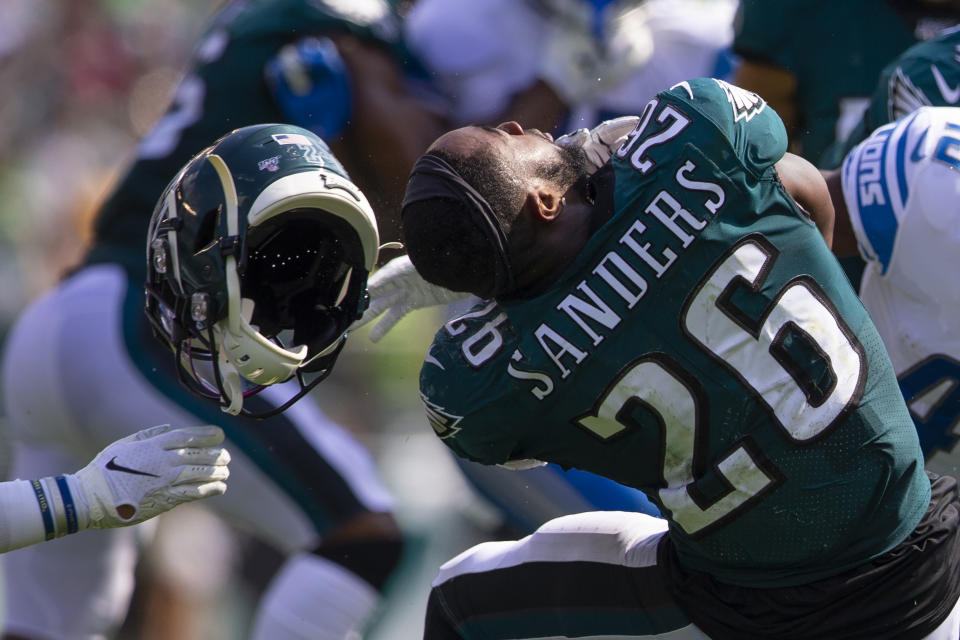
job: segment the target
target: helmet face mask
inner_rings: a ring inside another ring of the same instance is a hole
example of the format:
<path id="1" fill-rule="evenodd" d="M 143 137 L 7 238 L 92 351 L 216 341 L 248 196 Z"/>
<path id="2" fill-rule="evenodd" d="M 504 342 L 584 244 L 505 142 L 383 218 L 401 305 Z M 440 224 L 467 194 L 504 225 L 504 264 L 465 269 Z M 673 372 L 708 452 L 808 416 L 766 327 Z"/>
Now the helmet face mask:
<path id="1" fill-rule="evenodd" d="M 354 186 L 322 140 L 306 130 L 289 125 L 255 125 L 230 132 L 187 164 L 168 186 L 153 212 L 147 246 L 148 280 L 146 310 L 156 336 L 175 352 L 181 381 L 197 395 L 218 401 L 225 412 L 265 417 L 283 410 L 328 376 L 345 341 L 348 328 L 366 307 L 366 278 L 375 263 L 379 241 L 373 213 L 364 195 Z M 292 379 L 299 381 L 299 390 L 283 406 L 264 414 L 254 414 L 243 407 L 243 399 L 269 385 Z"/>

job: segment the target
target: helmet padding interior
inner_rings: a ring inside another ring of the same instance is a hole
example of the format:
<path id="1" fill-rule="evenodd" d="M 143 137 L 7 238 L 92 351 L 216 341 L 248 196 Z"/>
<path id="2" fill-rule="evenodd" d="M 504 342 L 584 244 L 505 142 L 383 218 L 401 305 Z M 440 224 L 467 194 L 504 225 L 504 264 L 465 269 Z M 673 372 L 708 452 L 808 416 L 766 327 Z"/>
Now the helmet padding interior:
<path id="1" fill-rule="evenodd" d="M 271 338 L 283 331 L 293 330 L 293 343 L 308 345 L 308 358 L 318 353 L 337 340 L 355 319 L 365 282 L 362 245 L 352 226 L 340 217 L 318 209 L 294 209 L 272 217 L 260 225 L 247 229 L 245 258 L 240 275 L 242 297 L 251 299 L 256 303 L 251 323 L 264 335 Z"/>

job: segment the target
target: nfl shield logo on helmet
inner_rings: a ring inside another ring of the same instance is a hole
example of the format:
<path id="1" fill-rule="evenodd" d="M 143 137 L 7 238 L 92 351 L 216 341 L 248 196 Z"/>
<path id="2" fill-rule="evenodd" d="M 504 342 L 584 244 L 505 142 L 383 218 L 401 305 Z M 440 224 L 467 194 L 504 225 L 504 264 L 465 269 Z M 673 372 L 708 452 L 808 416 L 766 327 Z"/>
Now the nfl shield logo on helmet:
<path id="1" fill-rule="evenodd" d="M 258 169 L 261 171 L 277 172 L 279 168 L 279 164 L 280 156 L 273 156 L 273 157 L 263 160 L 258 163 Z"/>

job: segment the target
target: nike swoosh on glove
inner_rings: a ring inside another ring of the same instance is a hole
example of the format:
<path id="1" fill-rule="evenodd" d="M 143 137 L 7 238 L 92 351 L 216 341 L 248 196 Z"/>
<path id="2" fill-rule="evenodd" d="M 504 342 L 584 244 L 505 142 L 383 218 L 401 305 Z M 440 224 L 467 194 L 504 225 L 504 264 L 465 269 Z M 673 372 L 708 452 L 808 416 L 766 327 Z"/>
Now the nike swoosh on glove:
<path id="1" fill-rule="evenodd" d="M 591 168 L 591 174 L 609 161 L 612 156 L 638 124 L 639 116 L 622 116 L 609 120 L 603 121 L 592 129 L 582 128 L 559 137 L 554 141 L 558 145 L 564 147 L 581 147 L 586 155 Z"/>
<path id="2" fill-rule="evenodd" d="M 95 457 L 91 463 L 72 476 L 88 511 L 89 520 L 86 528 L 101 529 L 141 523 L 182 503 L 225 493 L 229 472 L 228 465 L 230 458 L 228 451 L 220 445 L 224 439 L 224 432 L 217 426 L 199 426 L 175 428 L 165 424 L 142 430 L 109 445 Z"/>
<path id="3" fill-rule="evenodd" d="M 432 306 L 451 304 L 469 298 L 471 294 L 464 292 L 456 292 L 431 284 L 421 277 L 407 256 L 401 256 L 391 260 L 372 274 L 368 281 L 367 288 L 370 298 L 369 306 L 360 319 L 351 326 L 351 331 L 370 322 L 380 316 L 384 316 L 370 329 L 369 336 L 372 342 L 377 342 L 405 316 L 412 311 Z"/>

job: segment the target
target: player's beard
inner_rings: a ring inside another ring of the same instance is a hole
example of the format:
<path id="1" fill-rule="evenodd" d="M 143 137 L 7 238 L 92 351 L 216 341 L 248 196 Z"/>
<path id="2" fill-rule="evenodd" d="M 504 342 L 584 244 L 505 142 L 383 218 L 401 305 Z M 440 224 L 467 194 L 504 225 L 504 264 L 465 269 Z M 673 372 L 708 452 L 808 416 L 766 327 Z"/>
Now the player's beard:
<path id="1" fill-rule="evenodd" d="M 549 164 L 541 165 L 537 173 L 537 177 L 549 180 L 566 190 L 589 172 L 589 163 L 585 152 L 579 147 L 558 147 L 560 154 L 560 160 Z"/>

